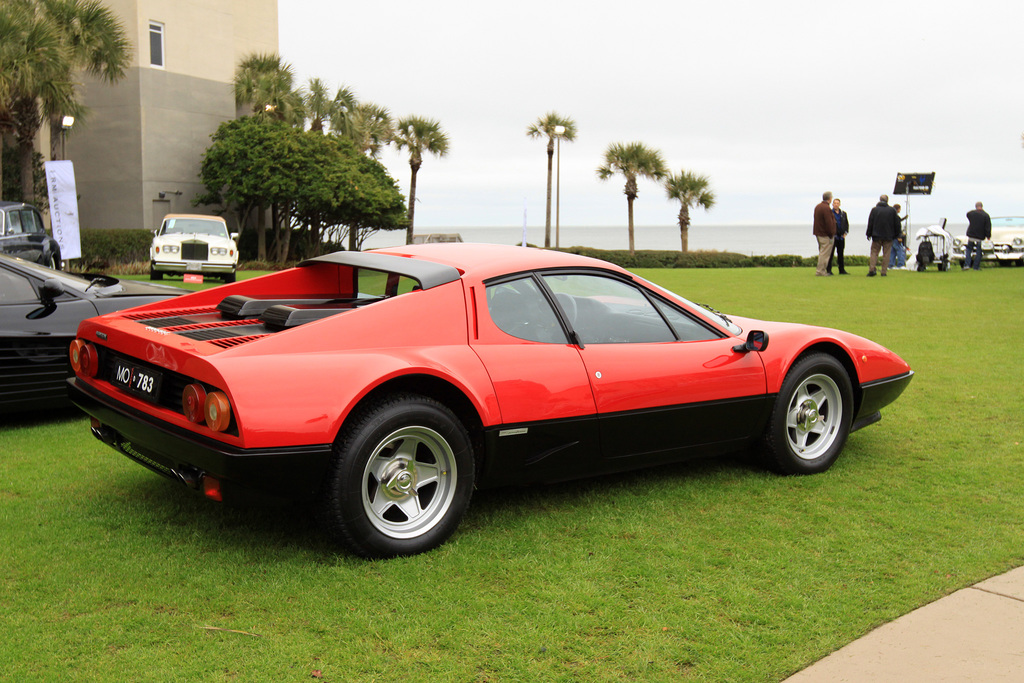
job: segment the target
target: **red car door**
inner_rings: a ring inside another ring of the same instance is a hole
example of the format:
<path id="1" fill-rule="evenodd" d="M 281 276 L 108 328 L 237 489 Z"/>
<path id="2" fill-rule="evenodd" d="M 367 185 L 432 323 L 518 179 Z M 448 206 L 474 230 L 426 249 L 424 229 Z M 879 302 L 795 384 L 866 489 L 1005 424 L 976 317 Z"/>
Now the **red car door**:
<path id="1" fill-rule="evenodd" d="M 654 462 L 673 460 L 683 456 L 726 451 L 744 443 L 761 427 L 767 403 L 765 372 L 758 354 L 732 351 L 738 340 L 724 335 L 683 310 L 627 281 L 594 274 L 555 274 L 543 276 L 583 345 L 580 351 L 599 416 L 602 453 L 607 460 L 641 456 Z"/>

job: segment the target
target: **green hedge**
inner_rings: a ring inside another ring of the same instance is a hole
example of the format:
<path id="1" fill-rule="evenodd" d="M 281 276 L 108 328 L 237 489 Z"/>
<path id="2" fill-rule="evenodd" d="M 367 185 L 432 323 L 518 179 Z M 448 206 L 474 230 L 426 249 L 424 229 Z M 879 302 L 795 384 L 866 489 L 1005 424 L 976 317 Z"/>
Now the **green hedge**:
<path id="1" fill-rule="evenodd" d="M 756 267 L 815 267 L 817 257 L 804 257 L 793 255 L 752 256 L 729 252 L 707 251 L 684 252 L 665 250 L 637 250 L 633 255 L 625 250 L 605 250 L 575 246 L 560 251 L 602 259 L 630 269 L 635 268 L 733 268 Z M 152 233 L 144 229 L 85 229 L 81 231 L 82 259 L 74 264 L 74 270 L 97 271 L 116 269 L 129 264 L 148 263 Z M 867 265 L 867 256 L 846 256 L 846 265 L 858 266 Z M 244 232 L 241 242 L 247 241 Z"/>
<path id="2" fill-rule="evenodd" d="M 752 256 L 729 252 L 709 251 L 680 252 L 674 251 L 638 250 L 632 254 L 625 250 L 603 250 L 584 247 L 570 247 L 560 251 L 602 259 L 616 264 L 628 269 L 639 268 L 733 268 L 756 267 L 815 267 L 818 258 L 784 254 L 780 255 Z M 845 256 L 845 265 L 867 265 L 867 256 Z"/>
<path id="3" fill-rule="evenodd" d="M 144 229 L 82 229 L 81 234 L 82 258 L 73 264 L 74 269 L 88 272 L 109 270 L 118 266 L 139 262 L 148 262 L 153 233 Z"/>

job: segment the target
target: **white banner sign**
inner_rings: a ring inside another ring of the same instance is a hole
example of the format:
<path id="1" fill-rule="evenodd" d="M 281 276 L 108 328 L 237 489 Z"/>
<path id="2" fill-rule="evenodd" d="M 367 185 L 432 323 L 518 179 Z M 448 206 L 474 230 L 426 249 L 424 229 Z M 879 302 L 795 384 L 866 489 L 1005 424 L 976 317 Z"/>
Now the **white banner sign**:
<path id="1" fill-rule="evenodd" d="M 72 161 L 44 161 L 49 200 L 51 224 L 53 236 L 60 246 L 62 259 L 66 260 L 82 257 L 81 248 L 76 186 Z"/>

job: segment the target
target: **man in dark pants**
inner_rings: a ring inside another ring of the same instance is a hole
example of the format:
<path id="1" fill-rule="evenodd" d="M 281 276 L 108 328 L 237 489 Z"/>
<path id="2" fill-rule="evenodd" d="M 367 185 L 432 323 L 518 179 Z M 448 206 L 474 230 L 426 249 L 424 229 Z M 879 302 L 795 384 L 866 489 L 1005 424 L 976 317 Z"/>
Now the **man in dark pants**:
<path id="1" fill-rule="evenodd" d="M 965 260 L 963 266 L 964 271 L 970 268 L 979 271 L 982 259 L 982 241 L 991 239 L 991 218 L 983 209 L 983 205 L 980 201 L 975 204 L 975 209 L 966 214 L 969 222 L 967 233 L 968 242 L 965 246 Z"/>
<path id="2" fill-rule="evenodd" d="M 901 223 L 900 218 L 894 209 L 888 205 L 888 195 L 882 194 L 878 203 L 871 211 L 868 218 L 866 235 L 871 242 L 868 277 L 876 276 L 876 265 L 881 251 L 881 275 L 886 277 L 893 241 L 901 233 Z"/>
<path id="3" fill-rule="evenodd" d="M 836 223 L 836 232 L 834 242 L 834 251 L 830 256 L 827 268 L 827 273 L 832 274 L 833 258 L 834 254 L 837 258 L 838 269 L 840 275 L 848 274 L 845 268 L 844 256 L 845 244 L 845 237 L 849 230 L 849 222 L 847 213 L 840 208 L 841 204 L 840 199 L 834 198 L 832 204 L 832 211 L 834 219 Z"/>

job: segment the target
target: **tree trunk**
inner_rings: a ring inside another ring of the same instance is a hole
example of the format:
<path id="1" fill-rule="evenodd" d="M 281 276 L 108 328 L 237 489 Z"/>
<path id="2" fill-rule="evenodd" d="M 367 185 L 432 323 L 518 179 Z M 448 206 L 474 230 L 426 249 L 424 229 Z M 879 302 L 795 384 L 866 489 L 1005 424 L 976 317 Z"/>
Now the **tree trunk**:
<path id="1" fill-rule="evenodd" d="M 349 251 L 358 251 L 358 229 L 354 226 L 348 226 L 348 247 Z"/>
<path id="2" fill-rule="evenodd" d="M 681 209 L 679 215 L 679 220 L 681 240 L 681 251 L 684 253 L 688 252 L 688 229 L 690 222 L 687 205 L 684 204 Z"/>
<path id="3" fill-rule="evenodd" d="M 627 195 L 628 217 L 628 237 L 629 251 L 631 255 L 635 255 L 634 240 L 634 225 L 633 204 L 635 197 Z"/>
<path id="4" fill-rule="evenodd" d="M 292 232 L 291 225 L 291 220 L 288 211 L 283 211 L 281 231 L 280 247 L 278 255 L 278 263 L 283 264 L 287 261 L 289 257 L 291 237 Z"/>
<path id="5" fill-rule="evenodd" d="M 261 204 L 257 206 L 257 257 L 260 262 L 266 262 L 266 208 Z"/>
<path id="6" fill-rule="evenodd" d="M 547 176 L 546 199 L 545 241 L 544 244 L 545 248 L 551 248 L 551 211 L 552 189 L 553 164 L 554 150 L 554 139 L 550 137 L 547 149 Z"/>
<path id="7" fill-rule="evenodd" d="M 411 171 L 411 175 L 409 201 L 408 218 L 409 223 L 407 229 L 406 244 L 412 244 L 414 231 L 414 222 L 415 200 L 417 181 L 417 174 L 421 164 L 416 162 L 410 161 Z"/>
<path id="8" fill-rule="evenodd" d="M 64 130 L 62 124 L 62 120 L 52 116 L 49 118 L 50 138 L 50 160 L 64 160 L 63 140 Z"/>
<path id="9" fill-rule="evenodd" d="M 31 139 L 26 140 L 22 139 L 18 143 L 20 161 L 21 177 L 22 202 L 30 204 L 35 204 L 33 163 L 34 159 L 34 147 Z"/>

